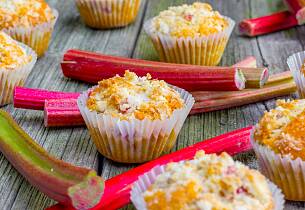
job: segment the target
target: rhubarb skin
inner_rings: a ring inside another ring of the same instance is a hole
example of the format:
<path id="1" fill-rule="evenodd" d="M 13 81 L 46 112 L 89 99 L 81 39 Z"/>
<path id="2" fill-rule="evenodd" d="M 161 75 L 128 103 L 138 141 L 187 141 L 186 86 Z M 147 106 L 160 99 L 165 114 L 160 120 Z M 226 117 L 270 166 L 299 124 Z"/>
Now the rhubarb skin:
<path id="1" fill-rule="evenodd" d="M 299 25 L 301 25 L 305 23 L 305 1 L 303 0 L 284 0 L 284 1 L 290 10 L 291 11 L 295 14 L 297 20 Z"/>
<path id="2" fill-rule="evenodd" d="M 251 19 L 246 19 L 240 22 L 239 25 L 239 30 L 241 35 L 251 36 L 250 37 L 262 35 L 290 28 L 298 25 L 298 22 L 294 14 L 292 14 L 288 11 L 282 11 L 284 12 L 280 12 L 265 16 Z"/>
<path id="3" fill-rule="evenodd" d="M 85 123 L 81 115 L 77 105 L 77 100 L 75 99 L 51 99 L 49 100 L 45 100 L 44 113 L 44 121 L 45 127 L 58 127 L 73 126 L 77 126 L 84 125 Z"/>
<path id="4" fill-rule="evenodd" d="M 112 56 L 77 50 L 68 50 L 65 54 L 62 62 L 61 63 L 63 74 L 67 77 L 95 84 L 101 80 L 110 78 L 116 75 L 120 75 L 122 76 L 127 69 L 135 73 L 140 76 L 144 76 L 149 72 L 153 78 L 164 80 L 170 84 L 180 87 L 189 91 L 202 90 L 229 91 L 230 90 L 234 91 L 243 89 L 245 87 L 245 83 L 243 75 L 236 67 L 209 67 L 189 65 L 164 63 L 134 59 Z"/>
<path id="5" fill-rule="evenodd" d="M 64 99 L 64 98 L 68 99 L 72 98 L 77 99 L 80 94 L 81 93 L 70 93 L 66 92 L 50 91 L 41 89 L 37 89 L 21 87 L 16 87 L 14 90 L 14 97 L 13 95 L 14 101 L 14 106 L 15 108 L 19 108 L 37 110 L 44 110 L 44 104 L 46 99 L 59 99 L 57 98 Z"/>
<path id="6" fill-rule="evenodd" d="M 46 151 L 21 129 L 8 113 L 0 109 L 0 150 L 8 160 L 15 168 L 19 172 L 34 186 L 51 198 L 65 205 L 72 205 L 78 209 L 83 208 L 92 208 L 99 202 L 103 194 L 104 186 L 104 182 L 102 178 L 96 175 L 95 171 L 86 168 L 78 167 L 57 159 L 49 155 Z"/>
<path id="7" fill-rule="evenodd" d="M 233 155 L 248 151 L 252 148 L 250 142 L 250 133 L 253 127 L 248 127 L 227 133 L 211 139 L 203 141 L 188 147 L 164 156 L 130 170 L 126 172 L 114 177 L 110 179 L 105 181 L 105 191 L 103 196 L 99 204 L 90 210 L 106 209 L 109 210 L 113 210 L 118 209 L 126 205 L 130 202 L 130 191 L 133 183 L 142 175 L 153 168 L 158 165 L 164 165 L 171 162 L 176 162 L 184 160 L 188 160 L 193 158 L 197 151 L 204 150 L 207 154 L 214 153 L 220 153 L 225 151 L 231 155 Z M 56 210 L 67 209 L 71 210 L 74 208 L 64 207 L 60 205 L 56 205 L 47 209 L 48 210 Z"/>

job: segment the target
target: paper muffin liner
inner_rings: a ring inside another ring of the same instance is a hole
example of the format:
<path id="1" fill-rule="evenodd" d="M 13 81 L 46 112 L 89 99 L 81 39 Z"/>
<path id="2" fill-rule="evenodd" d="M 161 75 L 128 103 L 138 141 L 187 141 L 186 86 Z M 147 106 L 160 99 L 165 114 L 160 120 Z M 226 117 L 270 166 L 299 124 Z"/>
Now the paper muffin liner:
<path id="1" fill-rule="evenodd" d="M 206 36 L 184 37 L 178 38 L 170 35 L 166 35 L 156 31 L 153 25 L 153 19 L 148 20 L 144 25 L 144 29 L 151 39 L 155 48 L 159 55 L 161 61 L 172 63 L 212 66 L 218 65 L 221 59 L 235 24 L 233 20 L 228 17 L 223 17 L 228 21 L 229 25 L 224 31 Z"/>
<path id="2" fill-rule="evenodd" d="M 25 81 L 33 68 L 37 60 L 37 54 L 29 47 L 28 46 L 18 42 L 18 44 L 22 46 L 25 50 L 27 55 L 31 56 L 32 60 L 28 63 L 25 65 L 18 67 L 14 69 L 10 69 L 0 68 L 0 106 L 2 106 L 13 102 L 13 92 L 15 87 L 18 86 L 23 86 L 25 82 Z"/>
<path id="3" fill-rule="evenodd" d="M 299 52 L 292 55 L 287 59 L 287 63 L 289 67 L 289 68 L 292 73 L 299 95 L 301 98 L 305 98 L 305 80 L 304 73 L 301 72 L 301 68 L 305 60 L 305 51 L 301 52 Z"/>
<path id="4" fill-rule="evenodd" d="M 154 183 L 158 175 L 159 175 L 165 172 L 165 167 L 167 167 L 163 165 L 161 166 L 157 166 L 148 172 L 141 176 L 139 176 L 138 180 L 133 184 L 130 195 L 131 200 L 133 204 L 136 208 L 138 210 L 147 210 L 146 205 L 146 203 L 143 196 L 144 192 Z M 268 184 L 273 197 L 274 203 L 274 210 L 283 210 L 284 208 L 284 204 L 285 202 L 284 197 L 280 189 L 275 185 L 272 182 L 268 181 Z"/>
<path id="5" fill-rule="evenodd" d="M 251 135 L 251 143 L 256 154 L 261 172 L 269 179 L 281 189 L 285 196 L 285 199 L 295 201 L 305 201 L 305 162 L 300 159 L 300 158 L 293 160 L 287 155 L 283 156 L 279 154 L 277 154 L 269 148 L 260 144 L 255 141 L 254 136 L 254 129 Z"/>
<path id="6" fill-rule="evenodd" d="M 99 152 L 106 157 L 118 162 L 129 163 L 142 163 L 154 159 L 171 150 L 175 143 L 178 135 L 194 103 L 194 99 L 191 94 L 184 90 L 176 87 L 172 87 L 177 91 L 178 91 L 185 102 L 185 107 L 174 111 L 170 118 L 162 120 L 152 120 L 146 119 L 142 120 L 134 119 L 127 121 L 123 121 L 110 115 L 99 114 L 94 111 L 90 111 L 87 106 L 88 93 L 92 91 L 95 87 L 83 93 L 78 99 L 78 106 L 88 128 L 92 138 Z"/>
<path id="7" fill-rule="evenodd" d="M 75 0 L 77 8 L 78 8 L 80 15 L 87 26 L 88 25 L 90 27 L 100 29 L 112 28 L 125 26 L 131 23 L 136 19 L 139 9 L 142 0 Z"/>
<path id="8" fill-rule="evenodd" d="M 2 30 L 16 40 L 21 42 L 27 45 L 33 49 L 36 53 L 38 57 L 41 57 L 47 50 L 48 49 L 52 34 L 54 27 L 58 17 L 58 12 L 56 9 L 52 9 L 53 13 L 53 14 L 55 18 L 47 22 L 30 27 L 13 27 L 6 29 Z"/>

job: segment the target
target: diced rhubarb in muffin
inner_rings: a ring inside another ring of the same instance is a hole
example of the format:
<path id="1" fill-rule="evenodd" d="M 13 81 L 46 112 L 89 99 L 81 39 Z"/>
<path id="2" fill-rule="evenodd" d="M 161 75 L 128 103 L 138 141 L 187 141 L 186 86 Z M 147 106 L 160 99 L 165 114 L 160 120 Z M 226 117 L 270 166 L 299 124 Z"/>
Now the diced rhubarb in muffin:
<path id="1" fill-rule="evenodd" d="M 254 139 L 259 143 L 269 148 L 278 154 L 284 155 L 288 155 L 292 159 L 301 158 L 304 162 L 305 158 L 305 100 L 296 100 L 290 101 L 278 100 L 276 108 L 266 112 L 256 127 L 254 135 Z"/>
<path id="2" fill-rule="evenodd" d="M 39 24 L 47 22 L 56 18 L 53 14 L 52 10 L 44 0 L 0 0 L 0 30 L 9 28 L 14 27 L 28 27 L 35 26 Z"/>
<path id="3" fill-rule="evenodd" d="M 272 210 L 274 207 L 274 201 L 266 178 L 257 171 L 251 169 L 239 162 L 235 162 L 227 153 L 223 153 L 219 156 L 212 154 L 208 155 L 201 151 L 196 154 L 194 160 L 168 164 L 165 169 L 165 172 L 156 177 L 155 181 L 143 195 L 148 210 L 239 210 Z"/>
<path id="4" fill-rule="evenodd" d="M 221 15 L 217 11 L 213 11 L 213 10 L 210 4 L 197 2 L 190 5 L 186 5 L 171 7 L 167 10 L 161 12 L 158 16 L 153 19 L 153 24 L 155 31 L 165 34 L 178 37 L 187 37 L 204 36 L 220 32 L 225 30 L 229 25 L 228 21 Z"/>
<path id="5" fill-rule="evenodd" d="M 14 40 L 9 36 L 2 32 L 0 32 L 0 69 L 4 69 L 13 70 L 18 67 L 22 66 L 30 62 L 32 58 L 30 57 L 32 56 L 27 55 L 26 51 L 19 43 Z"/>
<path id="6" fill-rule="evenodd" d="M 179 93 L 162 80 L 152 79 L 148 73 L 146 77 L 139 77 L 133 72 L 126 71 L 124 77 L 116 76 L 112 78 L 100 81 L 97 87 L 93 89 L 88 98 L 87 105 L 90 111 L 95 111 L 102 114 L 109 114 L 122 120 L 136 119 L 141 120 L 146 118 L 152 120 L 162 120 L 170 117 L 175 110 L 185 107 L 185 104 Z"/>

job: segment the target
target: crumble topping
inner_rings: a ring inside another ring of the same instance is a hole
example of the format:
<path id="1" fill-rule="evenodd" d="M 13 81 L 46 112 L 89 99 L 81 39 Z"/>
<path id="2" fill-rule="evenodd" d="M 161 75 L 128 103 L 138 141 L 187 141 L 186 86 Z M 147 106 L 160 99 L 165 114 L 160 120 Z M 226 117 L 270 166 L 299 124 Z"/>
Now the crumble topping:
<path id="1" fill-rule="evenodd" d="M 2 32 L 0 32 L 0 68 L 11 70 L 15 69 L 15 68 L 26 64 L 30 62 L 32 57 L 27 55 L 25 49 L 9 36 Z"/>
<path id="2" fill-rule="evenodd" d="M 255 140 L 262 144 L 267 146 L 271 149 L 276 153 L 283 155 L 289 155 L 293 159 L 300 158 L 305 161 L 305 100 L 295 100 L 291 101 L 279 100 L 278 99 L 276 108 L 266 112 L 256 127 L 254 135 Z"/>
<path id="3" fill-rule="evenodd" d="M 0 29 L 2 29 L 19 26 L 28 27 L 35 26 L 42 23 L 47 22 L 55 18 L 53 14 L 52 10 L 44 0 L 0 0 Z"/>
<path id="4" fill-rule="evenodd" d="M 162 120 L 170 117 L 175 110 L 182 108 L 185 106 L 184 102 L 179 93 L 169 86 L 162 80 L 158 80 L 152 79 L 148 73 L 146 77 L 139 77 L 133 72 L 126 71 L 124 77 L 116 76 L 112 78 L 100 81 L 98 85 L 89 95 L 87 106 L 90 111 L 97 111 L 98 113 L 109 114 L 122 120 L 137 119 L 142 120 L 146 118 L 153 120 L 161 119 Z"/>
<path id="5" fill-rule="evenodd" d="M 153 19 L 153 24 L 156 31 L 161 33 L 178 37 L 188 37 L 203 36 L 212 34 L 220 32 L 226 29 L 229 24 L 227 20 L 216 11 L 213 11 L 212 6 L 206 3 L 195 2 L 191 5 L 187 5 L 185 4 L 181 6 L 171 7 L 167 10 L 161 12 L 158 16 Z"/>

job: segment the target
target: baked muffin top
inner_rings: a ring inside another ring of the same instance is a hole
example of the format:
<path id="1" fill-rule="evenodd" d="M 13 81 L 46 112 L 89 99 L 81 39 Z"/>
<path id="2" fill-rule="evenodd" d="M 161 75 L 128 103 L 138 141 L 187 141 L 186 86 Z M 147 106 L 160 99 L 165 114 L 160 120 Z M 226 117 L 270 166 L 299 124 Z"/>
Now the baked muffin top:
<path id="1" fill-rule="evenodd" d="M 18 26 L 27 27 L 35 26 L 39 24 L 44 23 L 51 20 L 55 18 L 53 14 L 52 10 L 44 0 L 0 0 L 0 29 L 4 29 Z"/>
<path id="2" fill-rule="evenodd" d="M 271 149 L 276 153 L 283 155 L 289 155 L 293 159 L 300 158 L 305 161 L 305 100 L 296 100 L 290 101 L 278 100 L 276 108 L 266 112 L 256 127 L 254 134 L 254 140 L 263 145 L 267 146 Z"/>
<path id="3" fill-rule="evenodd" d="M 13 70 L 17 67 L 19 67 L 28 63 L 32 60 L 31 56 L 27 55 L 26 51 L 18 42 L 14 40 L 3 32 L 0 32 L 0 68 L 2 69 Z"/>
<path id="4" fill-rule="evenodd" d="M 210 4 L 197 2 L 190 5 L 185 4 L 181 6 L 171 7 L 167 10 L 163 11 L 156 17 L 152 21 L 154 30 L 163 34 L 179 37 L 187 37 L 204 36 L 220 32 L 226 29 L 229 25 L 228 21 L 216 11 L 213 10 Z"/>
<path id="5" fill-rule="evenodd" d="M 122 120 L 129 120 L 135 118 L 139 120 L 148 119 L 155 120 L 159 119 L 162 120 L 170 117 L 175 110 L 185 107 L 185 104 L 179 93 L 169 86 L 164 81 L 152 79 L 148 73 L 146 77 L 139 77 L 133 72 L 126 71 L 124 77 L 116 76 L 112 78 L 100 81 L 98 85 L 89 95 L 87 102 L 87 106 L 90 111 L 97 111 L 98 113 L 109 114 Z"/>
<path id="6" fill-rule="evenodd" d="M 226 152 L 218 156 L 215 154 L 207 155 L 202 151 L 198 152 L 193 160 L 175 163 L 171 163 L 166 166 L 165 172 L 159 175 L 154 182 L 144 194 L 144 199 L 148 210 L 181 210 L 185 209 L 192 210 L 196 210 L 200 209 L 205 210 L 218 209 L 235 210 L 239 209 L 256 210 L 272 210 L 274 206 L 274 202 L 267 181 L 264 176 L 257 171 L 249 168 L 239 162 L 235 162 Z"/>

